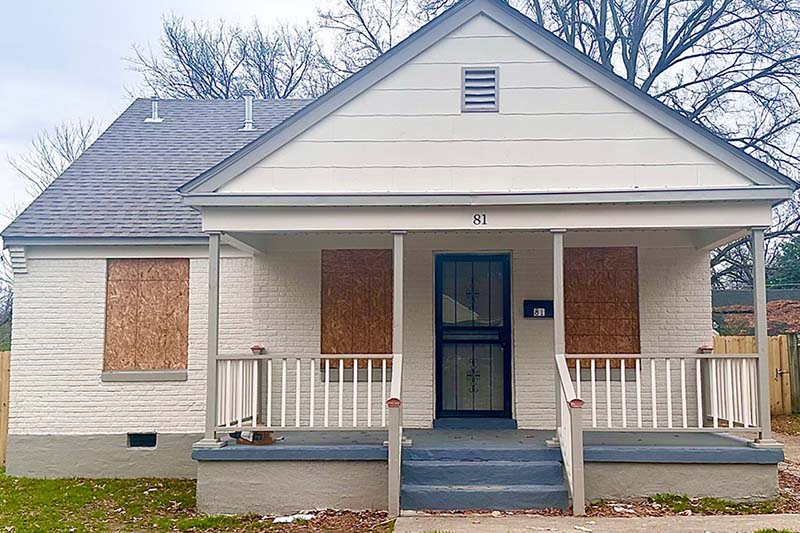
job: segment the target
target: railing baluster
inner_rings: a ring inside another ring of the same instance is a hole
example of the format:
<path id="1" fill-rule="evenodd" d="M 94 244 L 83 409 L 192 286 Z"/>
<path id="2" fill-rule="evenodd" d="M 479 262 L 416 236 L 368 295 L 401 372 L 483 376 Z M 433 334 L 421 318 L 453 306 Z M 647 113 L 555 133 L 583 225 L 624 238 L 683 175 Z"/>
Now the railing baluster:
<path id="1" fill-rule="evenodd" d="M 232 425 L 233 419 L 233 412 L 234 408 L 232 399 L 233 395 L 233 382 L 232 361 L 227 359 L 226 364 L 226 426 Z"/>
<path id="2" fill-rule="evenodd" d="M 581 386 L 581 359 L 579 358 L 574 360 L 576 364 L 576 382 L 577 388 L 576 393 L 577 397 L 582 399 Z"/>
<path id="3" fill-rule="evenodd" d="M 315 391 L 316 385 L 315 376 L 316 372 L 315 369 L 315 365 L 316 361 L 312 358 L 310 361 L 309 375 L 310 389 L 309 422 L 309 427 L 312 428 L 314 427 L 315 417 Z"/>
<path id="4" fill-rule="evenodd" d="M 296 362 L 295 397 L 295 427 L 299 428 L 301 424 L 300 423 L 301 395 L 301 359 L 297 357 Z"/>
<path id="5" fill-rule="evenodd" d="M 610 428 L 612 427 L 612 417 L 611 394 L 611 372 L 610 359 L 606 358 L 605 370 L 606 392 L 606 400 L 607 422 L 607 427 Z"/>
<path id="6" fill-rule="evenodd" d="M 357 420 L 358 398 L 358 359 L 353 359 L 353 418 L 352 425 L 355 429 L 357 426 Z"/>
<path id="7" fill-rule="evenodd" d="M 287 372 L 287 358 L 282 358 L 281 385 L 281 421 L 280 423 L 281 427 L 286 427 L 286 394 Z"/>
<path id="8" fill-rule="evenodd" d="M 697 412 L 698 428 L 703 428 L 704 426 L 703 404 L 702 395 L 702 375 L 701 371 L 702 365 L 702 361 L 698 358 L 695 365 L 696 379 L 696 390 Z"/>
<path id="9" fill-rule="evenodd" d="M 622 427 L 627 429 L 627 394 L 626 390 L 625 367 L 625 359 L 622 357 L 620 367 L 620 375 L 622 410 Z"/>
<path id="10" fill-rule="evenodd" d="M 242 427 L 243 410 L 243 399 L 244 365 L 244 360 L 240 360 L 236 362 L 236 374 L 237 378 L 236 389 L 236 413 L 237 427 Z"/>
<path id="11" fill-rule="evenodd" d="M 641 361 L 638 357 L 635 361 L 636 394 L 637 410 L 637 428 L 643 428 L 642 417 L 642 411 L 641 388 Z"/>
<path id="12" fill-rule="evenodd" d="M 339 359 L 339 378 L 338 401 L 338 427 L 341 428 L 343 427 L 343 412 L 344 406 L 343 401 L 344 379 L 344 371 L 345 371 L 343 359 Z"/>
<path id="13" fill-rule="evenodd" d="M 713 422 L 713 428 L 718 428 L 719 410 L 717 379 L 717 363 L 716 359 L 711 359 L 711 369 L 710 373 L 711 389 L 711 407 Z"/>
<path id="14" fill-rule="evenodd" d="M 256 427 L 258 424 L 257 420 L 258 416 L 258 412 L 259 372 L 259 368 L 260 360 L 252 360 L 252 393 L 251 404 L 252 426 Z"/>
<path id="15" fill-rule="evenodd" d="M 592 427 L 595 428 L 597 427 L 597 413 L 596 390 L 596 366 L 595 359 L 590 359 L 590 375 L 591 387 L 592 409 Z"/>
<path id="16" fill-rule="evenodd" d="M 671 381 L 671 366 L 669 358 L 665 358 L 666 388 L 667 410 L 667 427 L 672 429 L 673 425 L 672 397 Z"/>
<path id="17" fill-rule="evenodd" d="M 325 372 L 324 395 L 324 427 L 329 427 L 329 400 L 330 378 L 330 359 L 325 358 Z"/>
<path id="18" fill-rule="evenodd" d="M 748 427 L 752 425 L 751 420 L 749 381 L 746 360 L 743 359 L 739 361 L 740 371 L 741 394 L 742 398 L 741 402 L 742 410 L 742 422 L 745 427 Z"/>
<path id="19" fill-rule="evenodd" d="M 681 357 L 680 361 L 681 383 L 681 395 L 682 417 L 682 423 L 684 429 L 688 427 L 687 409 L 686 386 L 686 376 L 685 359 Z"/>
<path id="20" fill-rule="evenodd" d="M 367 362 L 367 427 L 372 427 L 372 359 L 370 358 Z"/>
<path id="21" fill-rule="evenodd" d="M 382 372 L 381 395 L 381 427 L 386 427 L 386 420 L 387 410 L 386 401 L 388 398 L 386 393 L 387 383 L 387 361 L 384 357 L 382 360 Z"/>
<path id="22" fill-rule="evenodd" d="M 267 423 L 267 427 L 272 427 L 272 407 L 273 385 L 273 363 L 272 359 L 268 359 L 267 364 Z"/>
<path id="23" fill-rule="evenodd" d="M 731 363 L 731 359 L 727 357 L 725 367 L 725 398 L 728 427 L 734 427 L 734 419 L 735 415 L 733 409 L 733 384 Z"/>
<path id="24" fill-rule="evenodd" d="M 652 428 L 658 428 L 657 405 L 657 397 L 656 370 L 656 359 L 652 358 L 654 359 L 650 359 L 650 371 L 651 377 L 650 381 L 651 389 L 651 399 L 652 421 Z"/>

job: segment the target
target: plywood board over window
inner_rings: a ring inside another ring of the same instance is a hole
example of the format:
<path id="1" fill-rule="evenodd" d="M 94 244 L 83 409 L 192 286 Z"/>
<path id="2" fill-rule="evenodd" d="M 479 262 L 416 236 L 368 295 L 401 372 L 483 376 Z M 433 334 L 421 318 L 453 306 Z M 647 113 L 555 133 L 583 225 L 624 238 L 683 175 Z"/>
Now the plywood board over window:
<path id="1" fill-rule="evenodd" d="M 392 251 L 368 249 L 339 249 L 335 250 L 322 250 L 321 311 L 321 354 L 387 354 L 392 352 Z M 367 367 L 365 359 L 359 366 Z M 332 364 L 336 366 L 339 362 L 334 360 Z"/>
<path id="2" fill-rule="evenodd" d="M 104 370 L 163 370 L 186 369 L 188 356 L 189 266 L 188 259 L 109 259 L 107 263 L 107 283 L 104 364 Z"/>
<path id="3" fill-rule="evenodd" d="M 637 249 L 633 247 L 608 247 L 604 248 L 566 248 L 564 252 L 564 285 L 566 350 L 568 354 L 637 354 L 640 350 L 638 287 L 638 268 Z"/>

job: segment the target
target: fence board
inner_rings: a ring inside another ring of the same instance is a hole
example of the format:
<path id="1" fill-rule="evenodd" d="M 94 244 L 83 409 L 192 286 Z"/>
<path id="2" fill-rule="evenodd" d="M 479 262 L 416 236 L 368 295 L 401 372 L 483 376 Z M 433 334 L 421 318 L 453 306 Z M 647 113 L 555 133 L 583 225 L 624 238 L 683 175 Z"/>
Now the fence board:
<path id="1" fill-rule="evenodd" d="M 796 342 L 793 335 L 778 335 L 769 337 L 769 353 L 770 403 L 772 415 L 792 414 L 792 390 L 800 388 L 800 382 L 793 382 L 790 370 L 790 360 L 797 355 L 791 353 L 792 348 L 796 348 Z M 716 336 L 713 341 L 714 353 L 727 354 L 755 353 L 755 336 Z"/>
<path id="2" fill-rule="evenodd" d="M 7 440 L 8 432 L 9 406 L 10 365 L 10 352 L 0 352 L 0 464 L 5 465 L 6 459 Z"/>

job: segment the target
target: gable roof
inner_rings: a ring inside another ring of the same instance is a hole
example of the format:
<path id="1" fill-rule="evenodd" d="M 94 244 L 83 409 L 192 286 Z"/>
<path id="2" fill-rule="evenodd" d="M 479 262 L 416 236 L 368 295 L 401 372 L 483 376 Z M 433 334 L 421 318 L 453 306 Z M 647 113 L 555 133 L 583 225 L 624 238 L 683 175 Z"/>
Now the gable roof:
<path id="1" fill-rule="evenodd" d="M 262 135 L 245 147 L 180 187 L 178 191 L 189 197 L 193 195 L 207 196 L 317 123 L 358 96 L 471 19 L 479 15 L 485 15 L 569 68 L 593 82 L 598 86 L 749 179 L 756 185 L 797 187 L 795 182 L 774 169 L 705 129 L 619 77 L 501 0 L 461 0 L 448 10 L 415 32 L 396 46 L 277 127 Z"/>
<path id="2" fill-rule="evenodd" d="M 155 124 L 145 123 L 152 110 L 149 99 L 137 99 L 108 127 L 106 131 L 9 226 L 1 233 L 7 241 L 16 237 L 53 238 L 99 238 L 202 237 L 200 214 L 182 201 L 176 189 L 186 181 L 232 154 L 306 105 L 309 100 L 255 100 L 253 111 L 257 131 L 242 131 L 245 104 L 240 100 L 161 100 L 158 108 L 164 122 Z"/>

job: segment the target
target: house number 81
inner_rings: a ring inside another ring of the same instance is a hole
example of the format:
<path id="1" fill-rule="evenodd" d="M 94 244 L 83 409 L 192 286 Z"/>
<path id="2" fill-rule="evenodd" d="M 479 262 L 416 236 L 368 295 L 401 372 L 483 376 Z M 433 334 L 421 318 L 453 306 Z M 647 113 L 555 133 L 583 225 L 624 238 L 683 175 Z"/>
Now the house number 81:
<path id="1" fill-rule="evenodd" d="M 479 226 L 480 225 L 487 225 L 487 217 L 485 213 L 480 213 L 482 214 L 474 214 L 473 217 L 473 225 Z"/>

